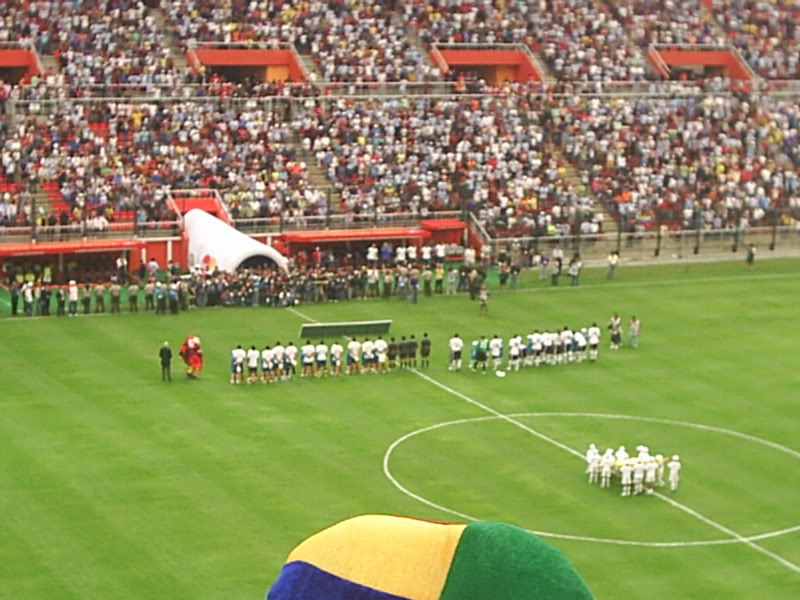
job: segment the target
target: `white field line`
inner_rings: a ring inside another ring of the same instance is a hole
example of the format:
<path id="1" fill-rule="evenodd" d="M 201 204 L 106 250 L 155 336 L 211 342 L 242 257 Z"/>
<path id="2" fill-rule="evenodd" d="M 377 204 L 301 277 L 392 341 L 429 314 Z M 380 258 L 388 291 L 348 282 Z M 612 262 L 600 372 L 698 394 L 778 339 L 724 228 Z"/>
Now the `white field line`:
<path id="1" fill-rule="evenodd" d="M 493 290 L 491 294 L 504 293 L 533 293 L 554 292 L 571 290 L 572 291 L 584 289 L 609 288 L 653 287 L 664 285 L 716 283 L 742 281 L 780 279 L 800 279 L 797 274 L 789 273 L 777 273 L 773 274 L 763 274 L 732 276 L 720 276 L 688 278 L 659 279 L 651 281 L 616 282 L 590 283 L 586 285 L 572 286 L 567 285 L 561 286 L 544 285 L 540 287 L 528 287 L 515 289 Z"/>
<path id="2" fill-rule="evenodd" d="M 584 457 L 582 453 L 535 430 L 511 417 L 500 412 L 459 392 L 440 382 L 412 368 L 411 372 L 449 393 L 532 434 L 536 437 L 553 445 L 583 460 Z M 736 540 L 747 545 L 758 552 L 774 560 L 783 566 L 795 572 L 800 574 L 800 565 L 795 564 L 751 541 L 743 536 L 721 524 L 716 522 L 686 506 L 672 499 L 657 493 L 656 497 L 681 510 L 712 527 L 730 536 Z"/>
<path id="3" fill-rule="evenodd" d="M 287 307 L 287 310 L 291 312 L 297 316 L 309 322 L 315 323 L 319 322 L 318 321 L 299 311 L 292 307 Z"/>
<path id="4" fill-rule="evenodd" d="M 27 317 L 21 314 L 15 317 L 4 318 L 0 319 L 0 323 L 22 323 L 39 320 L 47 319 L 55 321 L 69 318 L 68 314 L 59 318 L 54 312 L 49 316 L 38 315 Z M 81 318 L 96 317 L 100 317 L 117 316 L 131 314 L 126 312 L 114 313 L 107 312 L 103 313 L 95 313 L 85 314 L 79 313 L 75 316 Z"/>
<path id="5" fill-rule="evenodd" d="M 711 431 L 740 438 L 787 453 L 794 457 L 800 458 L 800 453 L 792 449 L 770 441 L 733 430 L 688 422 L 652 417 L 645 417 L 604 413 L 568 412 L 537 412 L 535 413 L 516 413 L 508 415 L 513 418 L 536 417 L 579 417 L 617 419 L 644 422 L 653 422 Z M 409 497 L 438 510 L 471 521 L 476 521 L 480 519 L 454 509 L 440 505 L 408 489 L 392 474 L 390 466 L 391 457 L 400 445 L 417 436 L 435 430 L 451 426 L 500 419 L 496 415 L 460 419 L 427 426 L 405 434 L 391 444 L 385 452 L 383 460 L 383 473 L 395 487 Z M 529 530 L 530 532 L 543 537 L 619 545 L 666 548 L 707 546 L 742 543 L 737 539 L 728 537 L 714 540 L 654 541 L 625 540 L 558 533 L 538 530 Z M 785 528 L 745 537 L 750 541 L 755 541 L 777 537 L 800 531 L 800 524 Z"/>

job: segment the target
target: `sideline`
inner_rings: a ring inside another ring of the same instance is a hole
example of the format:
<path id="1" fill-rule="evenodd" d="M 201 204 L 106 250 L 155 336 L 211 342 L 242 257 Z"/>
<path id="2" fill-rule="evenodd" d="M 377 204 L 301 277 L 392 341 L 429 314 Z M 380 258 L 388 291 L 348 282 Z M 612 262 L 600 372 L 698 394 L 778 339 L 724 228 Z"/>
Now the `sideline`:
<path id="1" fill-rule="evenodd" d="M 741 543 L 777 562 L 788 569 L 800 574 L 800 566 L 757 544 L 731 529 L 701 514 L 687 506 L 680 503 L 659 493 L 654 493 L 657 498 L 694 517 L 698 520 L 728 535 Z M 432 384 L 449 393 L 524 430 L 541 439 L 583 460 L 583 454 L 578 451 L 531 428 L 515 419 L 471 398 L 415 369 L 411 369 L 411 372 Z"/>

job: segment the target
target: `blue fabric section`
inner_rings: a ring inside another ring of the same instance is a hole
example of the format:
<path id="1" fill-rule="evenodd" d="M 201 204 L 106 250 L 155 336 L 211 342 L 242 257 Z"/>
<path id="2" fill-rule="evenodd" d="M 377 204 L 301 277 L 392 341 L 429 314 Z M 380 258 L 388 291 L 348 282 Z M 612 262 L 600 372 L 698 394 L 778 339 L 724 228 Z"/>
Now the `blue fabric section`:
<path id="1" fill-rule="evenodd" d="M 296 561 L 284 565 L 278 579 L 270 589 L 267 595 L 267 600 L 410 600 L 407 598 L 398 596 L 370 588 L 347 580 L 327 572 L 309 563 L 301 561 Z"/>

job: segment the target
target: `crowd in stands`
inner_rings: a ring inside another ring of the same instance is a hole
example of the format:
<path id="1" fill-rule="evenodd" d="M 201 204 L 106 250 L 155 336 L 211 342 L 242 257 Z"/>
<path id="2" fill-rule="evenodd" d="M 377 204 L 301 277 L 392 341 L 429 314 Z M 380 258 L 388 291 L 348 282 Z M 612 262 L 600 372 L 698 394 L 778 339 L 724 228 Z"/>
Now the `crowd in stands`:
<path id="1" fill-rule="evenodd" d="M 614 15 L 624 28 L 627 36 L 638 46 L 645 49 L 651 44 L 675 45 L 682 44 L 696 45 L 701 44 L 719 46 L 727 43 L 724 34 L 720 28 L 715 25 L 712 15 L 702 0 L 619 0 L 609 3 Z"/>
<path id="2" fill-rule="evenodd" d="M 181 0 L 177 2 L 164 2 L 163 6 L 180 39 L 201 42 L 234 44 L 238 47 L 247 47 L 248 43 L 292 43 L 299 53 L 310 55 L 319 69 L 324 80 L 338 82 L 373 82 L 422 81 L 439 78 L 438 70 L 430 66 L 419 51 L 410 44 L 405 25 L 397 21 L 397 15 L 392 14 L 395 3 L 378 0 L 357 0 L 313 1 L 300 4 L 288 1 L 266 2 Z"/>
<path id="3" fill-rule="evenodd" d="M 717 19 L 725 30 L 731 43 L 738 48 L 749 65 L 757 72 L 767 79 L 800 79 L 800 5 L 794 0 L 713 0 L 713 9 Z"/>
<path id="4" fill-rule="evenodd" d="M 557 137 L 564 154 L 580 169 L 595 195 L 607 205 L 638 224 L 665 222 L 675 228 L 741 228 L 772 224 L 773 209 L 797 214 L 800 207 L 800 158 L 799 143 L 800 107 L 793 101 L 720 95 L 701 98 L 665 99 L 619 99 L 605 103 L 597 99 L 578 99 L 560 108 L 562 124 Z"/>

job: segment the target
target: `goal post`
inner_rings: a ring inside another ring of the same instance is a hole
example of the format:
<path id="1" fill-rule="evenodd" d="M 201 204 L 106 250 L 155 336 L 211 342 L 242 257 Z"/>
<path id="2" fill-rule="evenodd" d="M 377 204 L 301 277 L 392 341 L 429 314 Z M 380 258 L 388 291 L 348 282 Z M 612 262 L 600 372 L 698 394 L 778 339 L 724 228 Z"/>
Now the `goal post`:
<path id="1" fill-rule="evenodd" d="M 387 334 L 392 324 L 392 320 L 377 320 L 375 321 L 358 321 L 323 323 L 304 323 L 300 329 L 300 338 L 322 338 L 376 334 Z"/>

